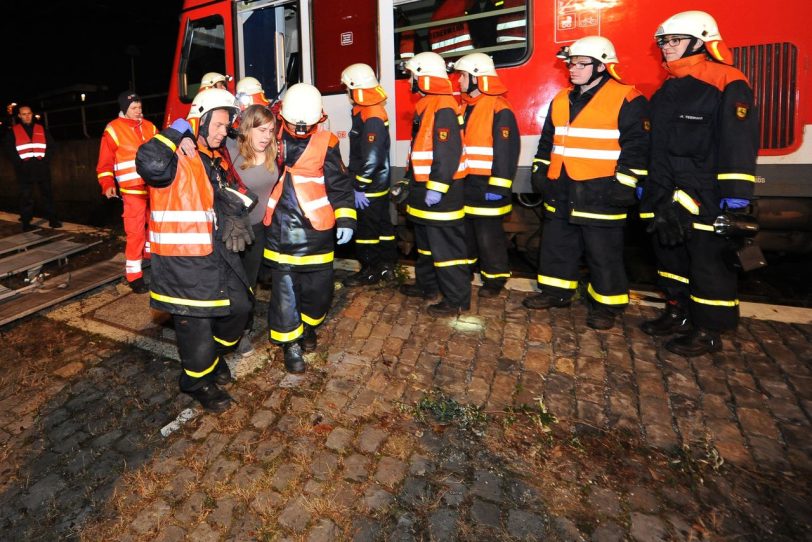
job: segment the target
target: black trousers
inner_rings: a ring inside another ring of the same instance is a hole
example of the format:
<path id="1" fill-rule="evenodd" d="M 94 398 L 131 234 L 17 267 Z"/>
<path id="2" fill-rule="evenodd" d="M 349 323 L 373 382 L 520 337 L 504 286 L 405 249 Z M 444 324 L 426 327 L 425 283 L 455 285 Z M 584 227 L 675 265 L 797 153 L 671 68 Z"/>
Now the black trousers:
<path id="1" fill-rule="evenodd" d="M 271 269 L 272 289 L 268 316 L 271 342 L 275 344 L 283 344 L 297 341 L 304 333 L 304 325 L 315 327 L 322 323 L 331 305 L 333 294 L 333 268 L 302 272 L 291 270 Z"/>
<path id="2" fill-rule="evenodd" d="M 241 261 L 245 270 L 246 276 L 255 295 L 259 272 L 262 265 L 264 249 L 265 227 L 261 221 L 260 223 L 252 225 L 255 241 L 250 245 L 240 255 Z M 253 304 L 252 309 L 246 321 L 246 331 L 250 331 L 253 325 L 254 317 Z"/>
<path id="3" fill-rule="evenodd" d="M 426 291 L 439 291 L 450 304 L 467 310 L 470 306 L 471 291 L 469 263 L 465 238 L 465 224 L 460 220 L 451 225 L 440 227 L 415 223 L 414 228 L 418 255 L 415 267 L 416 283 Z"/>
<path id="4" fill-rule="evenodd" d="M 507 245 L 507 237 L 502 227 L 503 217 L 465 216 L 467 251 L 469 260 L 478 261 L 478 265 L 483 284 L 492 287 L 503 287 L 510 275 Z"/>
<path id="5" fill-rule="evenodd" d="M 20 194 L 20 215 L 22 224 L 30 224 L 34 214 L 34 198 L 33 194 L 35 183 L 39 188 L 43 215 L 50 221 L 57 220 L 54 205 L 51 184 L 51 175 L 49 163 L 33 159 L 19 164 L 17 172 L 17 176 Z"/>
<path id="6" fill-rule="evenodd" d="M 670 300 L 679 302 L 688 308 L 693 325 L 710 330 L 719 331 L 737 328 L 739 317 L 739 305 L 737 291 L 737 273 L 724 260 L 725 253 L 731 249 L 730 241 L 710 231 L 693 229 L 691 237 L 684 244 L 673 247 L 662 246 L 655 237 L 652 240 L 654 251 L 657 258 L 658 276 L 658 284 Z"/>
<path id="7" fill-rule="evenodd" d="M 253 307 L 253 298 L 244 285 L 232 272 L 228 272 L 227 285 L 231 312 L 228 316 L 212 317 L 195 317 L 183 315 L 173 315 L 178 349 L 180 354 L 182 370 L 180 380 L 181 391 L 192 391 L 200 387 L 208 380 L 213 380 L 217 372 L 226 368 L 224 355 L 234 350 L 241 336 Z"/>
<path id="8" fill-rule="evenodd" d="M 623 259 L 623 244 L 624 234 L 623 227 L 613 227 L 573 224 L 565 218 L 547 215 L 545 218 L 539 257 L 538 274 L 538 285 L 541 292 L 564 298 L 571 298 L 576 291 L 581 260 L 584 256 L 590 275 L 588 294 L 592 304 L 616 312 L 622 312 L 628 303 L 628 282 Z"/>
<path id="9" fill-rule="evenodd" d="M 370 204 L 366 209 L 358 210 L 358 221 L 355 239 L 357 258 L 364 267 L 372 267 L 384 264 L 394 264 L 397 260 L 397 256 L 394 229 L 389 213 L 390 207 L 390 199 L 386 196 L 369 198 Z"/>

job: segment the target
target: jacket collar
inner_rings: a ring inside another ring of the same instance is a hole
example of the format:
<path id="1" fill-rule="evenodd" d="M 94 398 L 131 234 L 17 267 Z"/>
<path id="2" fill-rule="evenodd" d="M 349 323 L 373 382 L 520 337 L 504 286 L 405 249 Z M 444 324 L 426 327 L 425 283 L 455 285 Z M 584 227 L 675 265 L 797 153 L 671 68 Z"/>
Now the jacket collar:
<path id="1" fill-rule="evenodd" d="M 681 78 L 691 74 L 699 66 L 710 60 L 703 54 L 700 55 L 693 55 L 681 58 L 677 60 L 663 63 L 665 68 L 673 77 Z"/>

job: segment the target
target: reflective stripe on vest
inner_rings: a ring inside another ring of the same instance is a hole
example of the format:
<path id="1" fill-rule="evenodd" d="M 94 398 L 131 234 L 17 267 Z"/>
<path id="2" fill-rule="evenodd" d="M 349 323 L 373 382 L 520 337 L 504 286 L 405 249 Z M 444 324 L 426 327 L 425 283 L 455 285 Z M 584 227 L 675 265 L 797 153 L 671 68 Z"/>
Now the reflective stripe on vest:
<path id="1" fill-rule="evenodd" d="M 44 159 L 46 150 L 46 140 L 44 128 L 38 124 L 33 125 L 32 135 L 30 138 L 21 123 L 13 126 L 13 132 L 15 136 L 15 142 L 16 150 L 20 158 L 24 161 L 32 159 Z"/>
<path id="2" fill-rule="evenodd" d="M 428 182 L 433 161 L 433 131 L 436 111 L 440 109 L 449 108 L 457 114 L 457 102 L 449 95 L 425 95 L 418 103 L 416 107 L 416 115 L 420 115 L 420 125 L 412 143 L 412 147 L 409 157 L 411 168 L 416 182 Z M 459 161 L 457 171 L 451 178 L 455 179 L 463 179 L 467 174 L 467 163 L 464 145 Z"/>
<path id="3" fill-rule="evenodd" d="M 135 188 L 143 186 L 145 183 L 136 170 L 135 163 L 135 157 L 139 146 L 153 137 L 156 133 L 156 128 L 150 121 L 142 120 L 139 126 L 125 119 L 118 118 L 110 122 L 105 129 L 116 144 L 114 171 L 116 180 L 120 188 Z"/>

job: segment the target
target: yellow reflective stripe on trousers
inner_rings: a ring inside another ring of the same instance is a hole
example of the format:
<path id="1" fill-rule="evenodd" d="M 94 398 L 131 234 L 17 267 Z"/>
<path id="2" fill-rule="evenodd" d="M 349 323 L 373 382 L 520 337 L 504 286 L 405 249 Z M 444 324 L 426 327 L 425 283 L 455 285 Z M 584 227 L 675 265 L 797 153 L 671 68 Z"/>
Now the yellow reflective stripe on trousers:
<path id="1" fill-rule="evenodd" d="M 717 180 L 741 180 L 751 182 L 755 182 L 756 179 L 755 175 L 746 174 L 740 173 L 721 173 L 717 175 Z"/>
<path id="2" fill-rule="evenodd" d="M 150 296 L 151 298 L 161 302 L 172 304 L 199 307 L 214 307 L 229 306 L 230 302 L 229 299 L 212 300 L 195 300 L 179 298 L 164 295 L 151 291 Z"/>
<path id="3" fill-rule="evenodd" d="M 591 283 L 588 286 L 587 290 L 591 297 L 597 301 L 603 304 L 612 305 L 629 304 L 629 298 L 628 294 L 624 294 L 612 295 L 608 296 L 599 294 L 595 291 Z"/>
<path id="4" fill-rule="evenodd" d="M 711 225 L 699 223 L 694 222 L 691 226 L 695 229 L 704 231 L 715 232 L 715 228 Z"/>
<path id="5" fill-rule="evenodd" d="M 281 264 L 304 265 L 312 265 L 332 262 L 334 258 L 334 252 L 322 254 L 302 256 L 289 255 L 276 252 L 266 248 L 264 251 L 264 258 Z"/>
<path id="6" fill-rule="evenodd" d="M 545 202 L 544 201 L 543 205 L 545 209 L 546 210 L 551 213 L 555 213 L 556 209 L 556 208 L 552 206 Z"/>
<path id="7" fill-rule="evenodd" d="M 355 209 L 345 208 L 337 208 L 334 212 L 335 219 L 344 218 L 349 218 L 357 220 L 357 213 Z"/>
<path id="8" fill-rule="evenodd" d="M 219 361 L 219 357 L 217 357 L 211 366 L 200 372 L 195 372 L 188 369 L 184 368 L 184 372 L 189 376 L 195 378 L 200 378 L 212 372 L 217 365 Z"/>
<path id="9" fill-rule="evenodd" d="M 641 219 L 653 219 L 656 213 L 652 212 L 642 212 L 638 214 Z"/>
<path id="10" fill-rule="evenodd" d="M 533 160 L 534 164 L 535 162 L 539 162 L 546 165 L 550 165 L 550 160 L 543 159 L 539 158 L 534 158 Z"/>
<path id="11" fill-rule="evenodd" d="M 304 323 L 310 326 L 316 326 L 322 323 L 326 317 L 326 314 L 321 316 L 320 318 L 313 318 L 303 313 L 300 313 L 301 319 Z"/>
<path id="12" fill-rule="evenodd" d="M 498 278 L 508 278 L 512 277 L 510 272 L 506 273 L 490 274 L 480 270 L 480 273 L 483 277 L 491 279 Z"/>
<path id="13" fill-rule="evenodd" d="M 170 140 L 164 136 L 160 134 L 157 134 L 153 137 L 168 147 L 174 152 L 177 150 L 177 146 Z"/>
<path id="14" fill-rule="evenodd" d="M 381 241 L 378 239 L 356 239 L 356 244 L 377 244 Z"/>
<path id="15" fill-rule="evenodd" d="M 121 188 L 118 190 L 123 194 L 145 195 L 149 195 L 147 190 L 137 190 Z"/>
<path id="16" fill-rule="evenodd" d="M 740 304 L 738 299 L 730 301 L 726 300 L 714 300 L 699 298 L 691 294 L 690 298 L 695 302 L 701 304 L 715 306 L 730 307 L 734 307 Z"/>
<path id="17" fill-rule="evenodd" d="M 417 251 L 419 255 L 420 254 L 426 256 L 430 256 L 432 255 L 431 251 L 422 249 L 418 249 Z"/>
<path id="18" fill-rule="evenodd" d="M 565 289 L 569 289 L 573 290 L 577 288 L 577 281 L 567 280 L 557 278 L 543 275 L 537 275 L 537 282 L 540 284 Z"/>
<path id="19" fill-rule="evenodd" d="M 456 259 L 458 260 L 437 261 L 433 262 L 435 267 L 449 267 L 459 265 L 472 265 L 476 263 L 477 259 Z"/>
<path id="20" fill-rule="evenodd" d="M 498 216 L 510 213 L 512 210 L 512 204 L 510 204 L 505 206 L 497 208 L 478 207 L 468 206 L 464 206 L 464 210 L 466 214 L 470 215 L 487 216 Z"/>
<path id="21" fill-rule="evenodd" d="M 369 184 L 372 183 L 372 179 L 365 178 L 359 175 L 356 175 L 356 180 L 360 182 L 365 184 Z"/>
<path id="22" fill-rule="evenodd" d="M 637 179 L 634 177 L 620 172 L 616 172 L 616 178 L 618 182 L 626 186 L 631 188 L 635 188 L 637 184 Z"/>
<path id="23" fill-rule="evenodd" d="M 380 241 L 393 241 L 395 240 L 395 236 L 393 235 L 388 235 L 386 236 L 380 236 Z"/>
<path id="24" fill-rule="evenodd" d="M 681 276 L 675 274 L 660 270 L 657 271 L 659 276 L 676 281 L 687 284 L 689 284 L 689 278 Z"/>
<path id="25" fill-rule="evenodd" d="M 699 215 L 699 205 L 692 197 L 682 190 L 675 190 L 673 197 L 673 201 L 677 202 L 693 215 Z"/>
<path id="26" fill-rule="evenodd" d="M 604 220 L 622 220 L 626 219 L 627 215 L 626 213 L 618 214 L 604 214 L 594 213 L 572 210 L 570 215 L 573 217 L 587 218 L 591 219 Z"/>
<path id="27" fill-rule="evenodd" d="M 465 212 L 463 208 L 457 211 L 441 212 L 424 211 L 407 205 L 407 214 L 420 218 L 438 221 L 447 221 L 461 219 L 465 218 Z"/>
<path id="28" fill-rule="evenodd" d="M 295 340 L 303 334 L 303 324 L 300 324 L 295 330 L 288 332 L 280 332 L 270 329 L 270 336 L 271 340 L 282 342 L 290 342 Z"/>
<path id="29" fill-rule="evenodd" d="M 634 173 L 639 176 L 647 176 L 648 174 L 648 170 L 642 169 L 638 169 L 630 168 L 630 170 Z"/>
<path id="30" fill-rule="evenodd" d="M 233 341 L 228 341 L 224 339 L 222 339 L 216 336 L 213 336 L 213 339 L 217 342 L 227 347 L 229 347 L 235 345 L 240 339 L 240 337 L 239 337 Z"/>
<path id="31" fill-rule="evenodd" d="M 510 179 L 495 177 L 491 176 L 488 181 L 488 185 L 493 186 L 503 187 L 508 189 L 512 187 L 512 180 Z"/>

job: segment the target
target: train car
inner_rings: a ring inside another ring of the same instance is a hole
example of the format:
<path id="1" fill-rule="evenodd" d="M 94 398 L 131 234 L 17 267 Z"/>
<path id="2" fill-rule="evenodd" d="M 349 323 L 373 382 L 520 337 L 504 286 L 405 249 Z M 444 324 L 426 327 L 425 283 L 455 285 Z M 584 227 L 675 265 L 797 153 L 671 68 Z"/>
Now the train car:
<path id="1" fill-rule="evenodd" d="M 736 65 L 748 76 L 754 88 L 761 120 L 756 209 L 762 228 L 758 243 L 767 250 L 812 252 L 812 110 L 805 99 L 810 89 L 810 34 L 806 29 L 807 0 L 783 0 L 779 2 L 704 0 L 678 5 L 650 0 L 354 0 L 348 3 L 331 0 L 184 0 L 166 111 L 165 123 L 186 114 L 204 72 L 215 71 L 235 76 L 229 90 L 241 76 L 258 78 L 269 97 L 280 97 L 288 86 L 298 82 L 312 83 L 322 92 L 330 129 L 339 136 L 346 160 L 351 111 L 339 78 L 342 69 L 353 62 L 365 62 L 374 68 L 390 98 L 387 103 L 393 142 L 391 153 L 396 175 L 402 174 L 407 162 L 413 107 L 416 99 L 401 68 L 403 60 L 416 52 L 435 50 L 451 61 L 476 50 L 493 56 L 519 121 L 522 144 L 519 172 L 513 186 L 517 201 L 531 207 L 536 202 L 530 194 L 529 170 L 548 107 L 556 91 L 567 84 L 567 71 L 555 55 L 560 48 L 586 35 L 603 35 L 614 42 L 620 59 L 619 71 L 623 78 L 650 97 L 666 76 L 653 36 L 658 24 L 677 11 L 697 8 L 711 13 L 718 22 L 726 43 L 734 52 Z M 517 205 L 510 221 L 520 229 L 522 222 L 537 218 Z"/>

